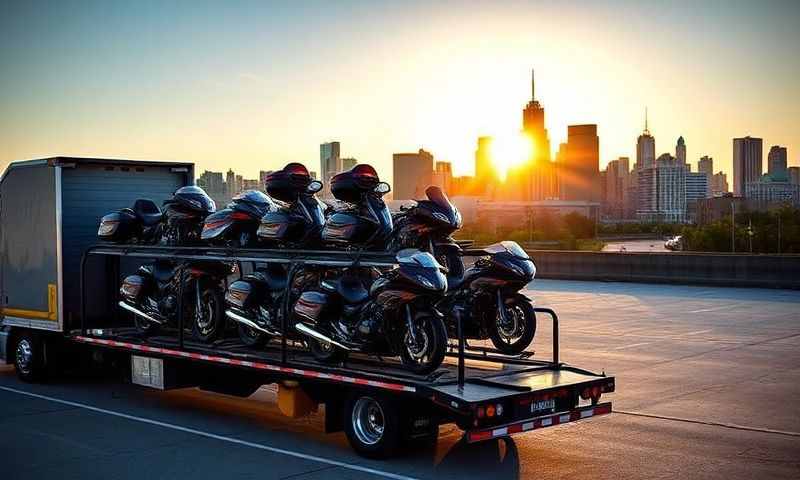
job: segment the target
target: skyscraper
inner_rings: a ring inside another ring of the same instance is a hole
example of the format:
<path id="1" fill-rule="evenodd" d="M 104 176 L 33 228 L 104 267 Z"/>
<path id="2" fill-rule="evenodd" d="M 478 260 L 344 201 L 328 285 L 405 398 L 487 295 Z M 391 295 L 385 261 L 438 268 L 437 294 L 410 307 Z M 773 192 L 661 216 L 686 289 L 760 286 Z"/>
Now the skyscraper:
<path id="1" fill-rule="evenodd" d="M 334 142 L 324 143 L 320 145 L 320 163 L 321 181 L 323 182 L 324 188 L 321 194 L 323 198 L 330 198 L 330 180 L 335 174 L 342 171 L 342 162 L 340 156 L 340 143 L 335 141 Z"/>
<path id="2" fill-rule="evenodd" d="M 627 195 L 629 160 L 626 156 L 609 162 L 606 169 L 605 181 L 604 210 L 609 217 L 614 218 L 623 218 L 625 201 Z"/>
<path id="3" fill-rule="evenodd" d="M 677 140 L 676 149 L 676 154 L 675 156 L 678 162 L 686 165 L 687 170 L 690 170 L 690 165 L 686 161 L 686 147 L 684 139 L 681 135 Z"/>
<path id="4" fill-rule="evenodd" d="M 555 196 L 556 182 L 553 165 L 551 163 L 551 154 L 548 133 L 545 127 L 545 110 L 535 96 L 535 77 L 533 69 L 531 75 L 531 99 L 522 112 L 523 122 L 523 131 L 531 140 L 533 147 L 532 155 L 528 162 L 518 170 L 517 175 L 522 177 L 523 185 L 522 200 L 541 200 Z"/>
<path id="5" fill-rule="evenodd" d="M 713 174 L 713 158 L 708 156 L 702 156 L 698 162 L 698 172 L 705 173 L 709 176 L 709 179 Z"/>
<path id="6" fill-rule="evenodd" d="M 229 198 L 237 193 L 238 193 L 238 187 L 236 184 L 236 176 L 233 170 L 230 168 L 226 174 L 226 193 Z"/>
<path id="7" fill-rule="evenodd" d="M 497 171 L 492 161 L 491 149 L 492 143 L 492 137 L 488 136 L 483 136 L 478 138 L 477 143 L 477 147 L 475 151 L 475 175 L 476 183 L 481 189 L 481 195 L 493 189 L 491 188 L 498 183 L 498 176 Z"/>
<path id="8" fill-rule="evenodd" d="M 559 171 L 561 186 L 561 200 L 579 200 L 600 202 L 599 165 L 599 138 L 597 134 L 597 125 L 589 124 L 587 125 L 574 125 L 568 126 L 568 135 L 565 165 L 559 165 Z"/>
<path id="9" fill-rule="evenodd" d="M 798 185 L 800 185 L 800 167 L 796 166 L 791 166 L 793 167 L 788 167 L 788 175 L 790 183 Z"/>
<path id="10" fill-rule="evenodd" d="M 451 195 L 452 185 L 452 166 L 450 162 L 442 161 L 437 161 L 435 164 L 435 170 L 433 175 L 432 184 L 440 187 L 449 195 Z"/>
<path id="11" fill-rule="evenodd" d="M 685 219 L 686 211 L 686 181 L 687 171 L 684 163 L 678 162 L 676 158 L 667 153 L 659 156 L 653 167 L 638 170 L 638 190 L 639 202 L 637 210 L 637 215 L 640 220 L 649 221 L 674 222 L 680 222 Z"/>
<path id="12" fill-rule="evenodd" d="M 393 200 L 404 200 L 424 198 L 425 189 L 431 184 L 434 165 L 433 155 L 423 149 L 419 149 L 418 153 L 397 153 L 393 154 L 393 176 L 394 180 L 393 191 Z"/>
<path id="13" fill-rule="evenodd" d="M 341 159 L 342 165 L 342 171 L 346 171 L 351 169 L 357 164 L 357 160 L 355 158 L 349 157 L 347 158 L 343 158 Z"/>
<path id="14" fill-rule="evenodd" d="M 762 158 L 762 138 L 746 137 L 733 139 L 733 192 L 735 196 L 745 196 L 745 187 L 746 183 L 757 181 L 760 177 L 763 171 Z"/>
<path id="15" fill-rule="evenodd" d="M 648 128 L 647 109 L 645 110 L 645 127 L 643 133 L 637 138 L 637 150 L 636 163 L 633 169 L 640 169 L 654 167 L 655 165 L 655 141 Z"/>
<path id="16" fill-rule="evenodd" d="M 787 148 L 776 145 L 771 147 L 768 156 L 768 174 L 776 179 L 783 178 L 787 175 Z"/>

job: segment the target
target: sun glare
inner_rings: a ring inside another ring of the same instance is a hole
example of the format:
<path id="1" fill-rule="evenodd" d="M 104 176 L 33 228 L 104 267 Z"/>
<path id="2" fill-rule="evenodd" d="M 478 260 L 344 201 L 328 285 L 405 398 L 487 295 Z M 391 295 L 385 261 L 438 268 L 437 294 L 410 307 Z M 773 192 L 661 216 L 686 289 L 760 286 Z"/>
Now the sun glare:
<path id="1" fill-rule="evenodd" d="M 532 157 L 533 151 L 533 143 L 529 136 L 522 133 L 517 133 L 512 135 L 507 135 L 495 136 L 492 141 L 491 154 L 492 161 L 501 179 L 505 179 L 510 169 L 526 162 Z"/>

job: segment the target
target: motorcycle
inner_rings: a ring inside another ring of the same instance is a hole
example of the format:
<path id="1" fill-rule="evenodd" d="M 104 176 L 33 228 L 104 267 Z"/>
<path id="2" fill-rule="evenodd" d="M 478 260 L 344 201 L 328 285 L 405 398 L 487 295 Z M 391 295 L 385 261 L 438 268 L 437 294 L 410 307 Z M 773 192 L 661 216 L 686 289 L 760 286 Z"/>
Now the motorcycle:
<path id="1" fill-rule="evenodd" d="M 215 245 L 244 248 L 255 246 L 257 242 L 257 237 L 256 233 L 262 217 L 274 206 L 274 202 L 265 194 L 256 190 L 248 190 L 232 198 L 231 203 L 225 208 L 210 215 L 205 219 L 200 237 L 202 241 Z"/>
<path id="2" fill-rule="evenodd" d="M 236 322 L 241 341 L 248 346 L 262 346 L 270 337 L 280 335 L 283 316 L 283 304 L 287 294 L 296 296 L 308 285 L 319 283 L 319 270 L 303 268 L 295 273 L 292 286 L 287 293 L 288 274 L 284 265 L 269 263 L 233 282 L 228 288 L 225 297 L 226 307 L 225 316 Z M 312 180 L 304 165 L 291 163 L 283 169 L 268 176 L 265 182 L 267 192 L 278 201 L 274 203 L 272 209 L 262 217 L 257 232 L 260 243 L 273 248 L 312 248 L 318 244 L 320 231 L 324 222 L 323 204 L 314 196 L 322 189 L 322 182 Z"/>
<path id="3" fill-rule="evenodd" d="M 222 311 L 222 281 L 231 272 L 228 264 L 216 262 L 177 262 L 169 260 L 161 260 L 139 267 L 136 273 L 125 278 L 120 289 L 122 299 L 117 303 L 121 308 L 132 313 L 137 330 L 148 335 L 169 323 L 177 324 L 178 293 L 184 283 L 185 320 L 191 323 L 194 336 L 202 341 L 209 342 L 215 339 L 223 330 Z M 203 220 L 216 209 L 214 202 L 200 187 L 186 186 L 175 191 L 172 198 L 165 201 L 163 212 L 150 200 L 138 199 L 132 209 L 124 209 L 103 217 L 97 234 L 101 239 L 119 243 L 135 243 L 171 245 L 189 245 L 199 243 Z"/>
<path id="4" fill-rule="evenodd" d="M 208 343 L 219 337 L 224 327 L 222 316 L 223 305 L 222 290 L 222 279 L 230 273 L 230 265 L 218 262 L 185 262 L 161 261 L 139 267 L 137 273 L 126 277 L 123 281 L 120 291 L 122 299 L 117 303 L 121 308 L 132 313 L 137 330 L 147 335 L 154 333 L 158 328 L 170 325 L 178 326 L 178 299 L 181 292 L 183 296 L 183 325 L 192 324 L 192 335 L 199 340 Z"/>
<path id="5" fill-rule="evenodd" d="M 524 351 L 533 340 L 536 328 L 536 318 L 530 299 L 518 292 L 535 277 L 535 267 L 532 260 L 516 242 L 506 241 L 491 245 L 480 252 L 482 256 L 469 269 L 464 269 L 461 248 L 450 235 L 461 227 L 462 221 L 460 213 L 439 187 L 432 186 L 425 190 L 427 199 L 418 201 L 415 206 L 402 210 L 395 218 L 395 228 L 388 244 L 390 251 L 405 248 L 418 248 L 429 251 L 448 269 L 448 290 L 446 296 L 437 306 L 442 312 L 448 312 L 448 329 L 452 338 L 457 335 L 455 312 L 463 312 L 462 324 L 466 338 L 489 339 L 498 350 L 506 354 L 518 354 Z"/>
<path id="6" fill-rule="evenodd" d="M 294 329 L 306 336 L 312 355 L 319 361 L 329 363 L 341 362 L 353 351 L 382 356 L 400 356 L 403 366 L 417 374 L 427 374 L 437 369 L 444 359 L 447 343 L 447 332 L 440 313 L 430 307 L 433 302 L 441 298 L 447 289 L 447 280 L 442 266 L 428 253 L 410 249 L 399 252 L 396 257 L 399 266 L 380 275 L 367 291 L 359 275 L 346 274 L 336 279 L 322 281 L 320 289 L 303 292 L 293 308 Z"/>

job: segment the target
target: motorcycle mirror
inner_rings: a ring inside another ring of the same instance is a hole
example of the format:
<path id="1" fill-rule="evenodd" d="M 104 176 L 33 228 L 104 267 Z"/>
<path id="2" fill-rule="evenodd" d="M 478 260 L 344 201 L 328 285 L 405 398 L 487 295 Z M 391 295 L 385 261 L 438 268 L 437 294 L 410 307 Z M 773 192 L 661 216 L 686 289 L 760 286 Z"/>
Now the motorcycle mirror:
<path id="1" fill-rule="evenodd" d="M 392 190 L 389 184 L 385 182 L 381 182 L 376 185 L 374 192 L 383 195 L 388 193 Z"/>
<path id="2" fill-rule="evenodd" d="M 312 180 L 307 187 L 308 192 L 313 194 L 317 193 L 322 190 L 323 186 L 322 182 L 321 182 L 317 180 Z"/>

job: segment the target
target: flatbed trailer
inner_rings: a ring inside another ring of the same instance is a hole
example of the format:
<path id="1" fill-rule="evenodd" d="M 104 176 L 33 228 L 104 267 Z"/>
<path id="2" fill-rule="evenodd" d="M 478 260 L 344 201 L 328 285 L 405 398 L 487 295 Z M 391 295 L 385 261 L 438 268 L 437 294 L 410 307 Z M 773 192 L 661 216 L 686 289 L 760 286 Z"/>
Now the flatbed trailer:
<path id="1" fill-rule="evenodd" d="M 380 252 L 320 251 L 98 245 L 85 247 L 78 270 L 66 277 L 62 276 L 59 259 L 58 295 L 64 282 L 77 289 L 77 301 L 64 305 L 60 298 L 52 314 L 61 330 L 18 322 L 19 316 L 5 316 L 15 321 L 0 323 L 0 358 L 14 364 L 24 380 L 38 380 L 56 362 L 67 366 L 83 353 L 124 366 L 133 383 L 165 390 L 190 387 L 247 397 L 264 384 L 278 384 L 278 404 L 282 412 L 294 418 L 325 407 L 325 432 L 345 431 L 356 452 L 369 457 L 388 456 L 406 441 L 420 442 L 435 440 L 440 424 L 453 423 L 463 430 L 466 442 L 476 442 L 580 420 L 611 413 L 611 402 L 600 402 L 601 396 L 615 391 L 615 378 L 564 364 L 559 357 L 558 317 L 552 309 L 536 307 L 537 319 L 548 316 L 552 321 L 552 359 L 533 358 L 531 352 L 509 357 L 489 347 L 469 344 L 458 327 L 459 337 L 451 340 L 444 364 L 431 374 L 422 376 L 409 373 L 396 359 L 354 354 L 341 364 L 324 364 L 316 361 L 301 343 L 288 338 L 285 314 L 280 337 L 260 348 L 247 347 L 232 334 L 208 345 L 194 340 L 182 322 L 181 305 L 178 301 L 178 325 L 147 336 L 133 327 L 133 322 L 116 305 L 121 277 L 142 263 L 156 259 L 230 262 L 240 274 L 251 264 L 285 263 L 291 279 L 298 267 L 312 265 L 328 268 L 368 267 L 385 268 L 395 265 L 395 256 Z"/>

